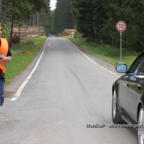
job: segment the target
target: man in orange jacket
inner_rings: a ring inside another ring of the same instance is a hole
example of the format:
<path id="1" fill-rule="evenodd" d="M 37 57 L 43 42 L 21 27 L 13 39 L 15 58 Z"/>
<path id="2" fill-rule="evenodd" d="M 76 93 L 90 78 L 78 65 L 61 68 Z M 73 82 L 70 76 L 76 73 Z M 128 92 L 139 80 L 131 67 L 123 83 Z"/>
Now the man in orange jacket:
<path id="1" fill-rule="evenodd" d="M 6 67 L 6 63 L 11 61 L 12 57 L 11 59 L 12 54 L 9 48 L 7 40 L 3 38 L 1 38 L 2 32 L 2 28 L 3 26 L 0 22 L 0 106 L 2 106 L 4 102 L 4 89 L 5 77 Z"/>

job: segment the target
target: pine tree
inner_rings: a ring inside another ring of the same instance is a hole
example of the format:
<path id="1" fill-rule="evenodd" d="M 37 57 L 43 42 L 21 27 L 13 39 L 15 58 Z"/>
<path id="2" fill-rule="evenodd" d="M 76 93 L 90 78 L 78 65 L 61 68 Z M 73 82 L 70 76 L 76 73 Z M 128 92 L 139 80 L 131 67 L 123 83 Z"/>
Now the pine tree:
<path id="1" fill-rule="evenodd" d="M 72 3 L 75 9 L 74 8 L 74 13 L 76 24 L 77 29 L 80 33 L 84 34 L 84 37 L 86 37 L 90 40 L 93 40 L 99 42 L 101 37 L 100 30 L 101 30 L 104 19 L 108 18 L 106 16 L 105 8 L 104 10 L 103 4 L 101 0 L 84 0 L 78 1 L 74 0 Z"/>
<path id="2" fill-rule="evenodd" d="M 119 0 L 115 1 L 107 0 L 81 0 L 79 1 L 75 0 L 71 0 L 73 7 L 73 8 L 75 19 L 77 30 L 89 39 L 98 42 L 102 41 L 108 44 L 119 46 L 119 33 L 116 29 L 116 23 L 121 20 L 126 22 L 127 26 L 127 28 L 125 32 L 123 32 L 123 45 L 124 47 L 140 51 L 141 50 L 143 49 L 144 43 L 143 38 L 144 40 L 144 34 L 143 36 L 144 30 L 144 2 L 141 0 Z"/>
<path id="3" fill-rule="evenodd" d="M 115 28 L 116 23 L 121 20 L 126 22 L 127 26 L 127 28 L 125 32 L 123 32 L 123 45 L 124 47 L 133 49 L 138 50 L 138 51 L 143 49 L 144 43 L 142 39 L 144 38 L 143 31 L 144 33 L 144 16 L 143 18 L 144 12 L 144 4 L 143 2 L 138 0 L 116 1 L 112 2 L 109 0 L 105 1 L 104 0 L 103 3 L 107 13 L 106 13 L 108 18 L 105 22 L 103 26 L 102 31 L 103 35 L 105 35 L 106 39 L 105 43 L 106 42 L 115 45 L 119 46 L 119 33 Z"/>
<path id="4" fill-rule="evenodd" d="M 55 34 L 54 21 L 55 10 L 53 10 L 51 11 L 51 15 L 50 28 L 50 32 L 51 34 Z"/>
<path id="5" fill-rule="evenodd" d="M 46 8 L 42 9 L 41 12 L 41 24 L 44 28 L 46 32 L 47 37 L 50 29 L 51 16 L 50 13 L 50 0 L 45 0 Z"/>
<path id="6" fill-rule="evenodd" d="M 63 32 L 65 28 L 66 29 L 73 29 L 74 27 L 74 21 L 72 13 L 70 7 L 70 0 L 57 0 L 57 4 L 54 17 L 54 25 L 55 31 L 57 34 Z"/>

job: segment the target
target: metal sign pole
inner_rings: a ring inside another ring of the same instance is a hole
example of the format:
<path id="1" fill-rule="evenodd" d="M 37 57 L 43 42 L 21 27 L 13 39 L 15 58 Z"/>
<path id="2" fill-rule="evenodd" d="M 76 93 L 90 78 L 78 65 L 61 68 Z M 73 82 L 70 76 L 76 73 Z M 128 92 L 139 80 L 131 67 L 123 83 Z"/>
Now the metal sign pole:
<path id="1" fill-rule="evenodd" d="M 122 60 L 122 32 L 120 32 L 120 63 Z"/>
<path id="2" fill-rule="evenodd" d="M 125 22 L 123 21 L 119 21 L 118 23 L 117 21 L 116 28 L 120 33 L 120 63 L 122 60 L 122 32 L 126 30 L 127 26 Z"/>

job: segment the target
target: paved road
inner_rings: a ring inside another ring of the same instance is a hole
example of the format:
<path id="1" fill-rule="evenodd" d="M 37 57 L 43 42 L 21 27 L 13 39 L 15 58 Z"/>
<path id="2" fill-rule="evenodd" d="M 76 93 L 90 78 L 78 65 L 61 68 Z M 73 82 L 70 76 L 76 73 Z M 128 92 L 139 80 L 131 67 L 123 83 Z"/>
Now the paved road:
<path id="1" fill-rule="evenodd" d="M 55 35 L 51 34 L 49 34 L 49 37 L 55 37 Z"/>
<path id="2" fill-rule="evenodd" d="M 19 98 L 15 101 L 10 101 L 10 99 L 6 99 L 6 104 L 2 107 L 0 107 L 0 144 L 136 144 L 136 132 L 130 129 L 120 128 L 110 128 L 106 127 L 102 128 L 86 128 L 87 124 L 95 125 L 98 124 L 104 124 L 109 127 L 112 123 L 111 116 L 111 84 L 119 77 L 97 66 L 85 57 L 68 39 L 60 38 L 51 37 L 53 38 L 48 38 L 44 54 L 35 72 L 23 90 Z"/>

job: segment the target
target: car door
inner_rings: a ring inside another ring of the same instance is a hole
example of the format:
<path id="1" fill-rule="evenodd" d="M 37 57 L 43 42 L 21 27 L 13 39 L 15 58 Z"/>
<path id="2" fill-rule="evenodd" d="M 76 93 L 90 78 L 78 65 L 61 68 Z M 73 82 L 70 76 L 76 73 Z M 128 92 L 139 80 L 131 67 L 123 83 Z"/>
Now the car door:
<path id="1" fill-rule="evenodd" d="M 121 79 L 120 81 L 119 79 L 119 98 L 120 108 L 123 115 L 127 117 L 128 116 L 128 112 L 129 108 L 128 105 L 129 91 L 128 87 L 129 77 L 128 75 L 124 75 Z"/>
<path id="2" fill-rule="evenodd" d="M 131 72 L 128 74 L 129 78 L 128 85 L 129 91 L 129 95 L 128 104 L 129 108 L 128 112 L 130 116 L 130 119 L 134 124 L 137 120 L 137 112 L 138 102 L 141 95 L 143 91 L 142 86 L 143 86 L 142 84 L 144 79 L 142 72 L 143 70 L 144 72 L 144 55 L 140 55 L 142 56 L 138 57 L 131 67 L 129 71 Z"/>

